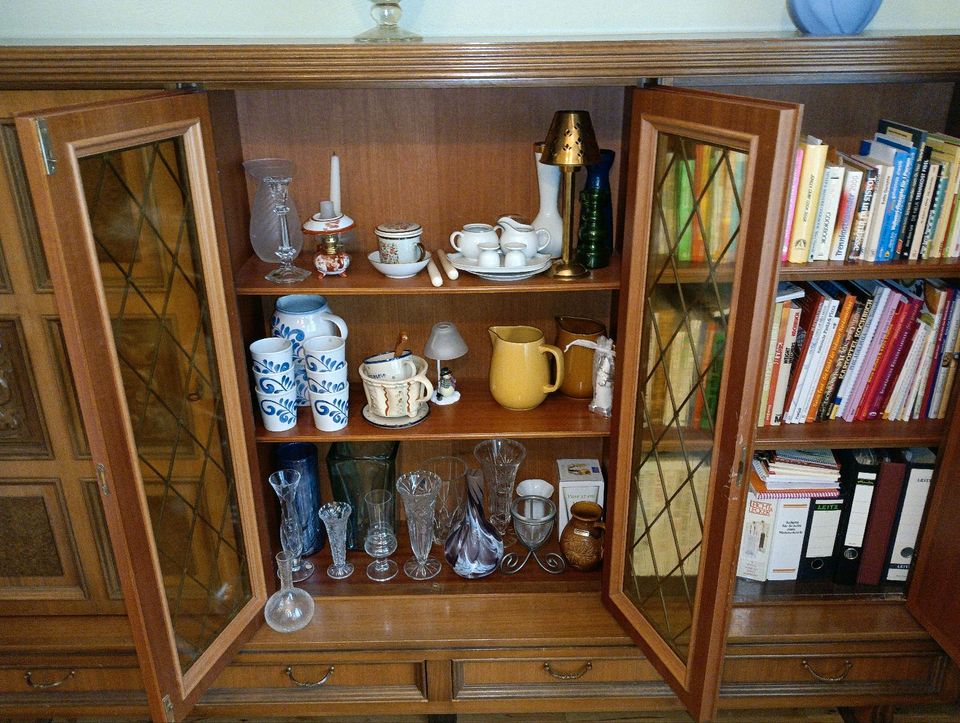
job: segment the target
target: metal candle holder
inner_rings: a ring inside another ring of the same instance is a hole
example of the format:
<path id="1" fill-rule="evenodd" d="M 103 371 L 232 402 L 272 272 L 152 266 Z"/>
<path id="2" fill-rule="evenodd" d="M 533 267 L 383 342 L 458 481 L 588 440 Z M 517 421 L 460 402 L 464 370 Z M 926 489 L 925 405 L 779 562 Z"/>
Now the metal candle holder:
<path id="1" fill-rule="evenodd" d="M 536 552 L 546 541 L 552 532 L 557 511 L 556 505 L 549 498 L 533 495 L 527 495 L 516 498 L 511 507 L 511 514 L 515 531 L 519 540 L 527 549 L 527 555 L 521 559 L 521 553 L 512 552 L 503 557 L 500 564 L 502 574 L 511 575 L 518 573 L 532 556 L 544 571 L 551 574 L 561 574 L 566 568 L 566 561 L 559 554 L 552 552 L 541 558 Z"/>

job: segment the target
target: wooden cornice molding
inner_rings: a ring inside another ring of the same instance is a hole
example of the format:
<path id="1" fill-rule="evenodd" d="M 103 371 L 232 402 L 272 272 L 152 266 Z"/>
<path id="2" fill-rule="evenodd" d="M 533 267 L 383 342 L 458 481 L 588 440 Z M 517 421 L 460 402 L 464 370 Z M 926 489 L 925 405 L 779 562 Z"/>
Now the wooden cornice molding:
<path id="1" fill-rule="evenodd" d="M 782 34 L 742 37 L 702 36 L 583 40 L 457 40 L 378 46 L 322 42 L 308 44 L 61 46 L 0 46 L 0 88 L 159 88 L 181 83 L 198 83 L 206 88 L 329 87 L 473 85 L 529 85 L 632 84 L 643 78 L 668 77 L 728 78 L 758 76 L 839 81 L 909 78 L 950 79 L 960 77 L 960 35 L 815 37 Z"/>

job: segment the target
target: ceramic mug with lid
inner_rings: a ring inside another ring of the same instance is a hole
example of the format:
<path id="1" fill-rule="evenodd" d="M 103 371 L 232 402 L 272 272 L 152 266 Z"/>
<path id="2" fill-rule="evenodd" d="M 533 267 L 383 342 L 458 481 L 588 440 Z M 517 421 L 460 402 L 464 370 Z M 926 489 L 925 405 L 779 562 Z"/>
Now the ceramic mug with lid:
<path id="1" fill-rule="evenodd" d="M 378 239 L 378 246 L 381 263 L 390 264 L 398 264 L 413 263 L 423 260 L 426 253 L 421 243 L 422 231 L 422 226 L 418 223 L 403 221 L 394 221 L 381 224 L 377 226 L 375 232 Z"/>

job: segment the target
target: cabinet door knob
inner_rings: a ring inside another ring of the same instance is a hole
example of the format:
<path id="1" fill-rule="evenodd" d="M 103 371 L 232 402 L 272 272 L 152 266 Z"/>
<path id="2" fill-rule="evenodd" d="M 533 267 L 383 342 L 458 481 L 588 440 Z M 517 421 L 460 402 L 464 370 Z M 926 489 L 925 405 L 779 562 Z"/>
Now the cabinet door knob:
<path id="1" fill-rule="evenodd" d="M 312 682 L 306 682 L 298 680 L 294 675 L 292 666 L 287 666 L 284 671 L 290 680 L 297 686 L 303 688 L 312 688 L 319 687 L 327 683 L 335 669 L 335 666 L 329 666 L 328 670 L 319 680 Z"/>
<path id="2" fill-rule="evenodd" d="M 577 671 L 569 673 L 561 673 L 553 670 L 549 662 L 543 662 L 543 669 L 554 678 L 563 681 L 570 681 L 582 678 L 588 671 L 592 670 L 592 661 L 587 660 Z"/>
<path id="3" fill-rule="evenodd" d="M 835 676 L 823 675 L 815 671 L 806 659 L 801 659 L 801 666 L 815 679 L 822 682 L 840 682 L 846 678 L 854 664 L 848 659 L 844 660 L 842 670 Z"/>
<path id="4" fill-rule="evenodd" d="M 57 687 L 76 676 L 76 669 L 71 669 L 65 676 L 60 679 L 45 683 L 35 682 L 32 677 L 32 671 L 25 671 L 24 678 L 28 686 L 35 689 L 44 689 Z"/>

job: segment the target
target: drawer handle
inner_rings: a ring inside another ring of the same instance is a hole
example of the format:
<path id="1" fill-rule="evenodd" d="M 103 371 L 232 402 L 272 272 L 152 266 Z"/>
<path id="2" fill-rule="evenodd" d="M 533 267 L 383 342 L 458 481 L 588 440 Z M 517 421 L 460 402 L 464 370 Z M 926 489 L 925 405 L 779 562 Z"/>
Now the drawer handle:
<path id="1" fill-rule="evenodd" d="M 853 667 L 853 663 L 848 659 L 844 661 L 842 671 L 838 674 L 834 676 L 822 675 L 815 671 L 806 659 L 801 659 L 801 665 L 806 671 L 810 673 L 812 677 L 821 682 L 839 682 L 845 679 Z"/>
<path id="2" fill-rule="evenodd" d="M 288 666 L 284 671 L 291 681 L 297 686 L 303 688 L 314 688 L 319 687 L 327 683 L 329 679 L 335 670 L 335 666 L 330 666 L 324 676 L 318 680 L 313 682 L 306 682 L 298 680 L 294 675 L 292 666 Z"/>
<path id="3" fill-rule="evenodd" d="M 32 671 L 28 671 L 24 674 L 24 678 L 28 686 L 35 689 L 45 689 L 58 687 L 75 676 L 77 671 L 75 669 L 71 669 L 64 677 L 59 680 L 43 683 L 35 682 L 32 677 Z"/>
<path id="4" fill-rule="evenodd" d="M 563 681 L 570 681 L 582 678 L 588 671 L 592 670 L 592 661 L 586 661 L 577 671 L 570 673 L 560 673 L 553 670 L 549 662 L 543 662 L 543 669 L 554 678 Z"/>

